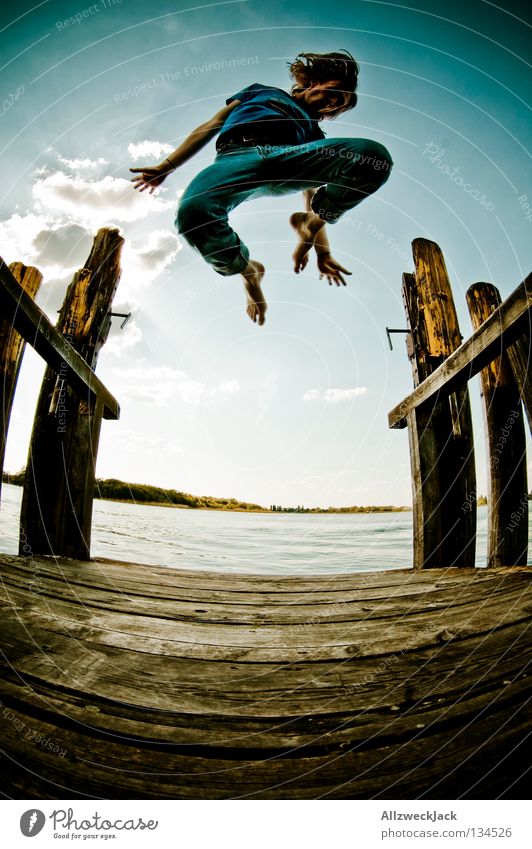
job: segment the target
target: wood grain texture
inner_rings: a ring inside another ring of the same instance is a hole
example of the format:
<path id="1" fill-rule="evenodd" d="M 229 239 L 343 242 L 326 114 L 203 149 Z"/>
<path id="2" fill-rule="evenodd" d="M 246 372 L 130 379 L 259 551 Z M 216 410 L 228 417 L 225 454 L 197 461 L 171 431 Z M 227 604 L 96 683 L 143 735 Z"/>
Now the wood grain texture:
<path id="1" fill-rule="evenodd" d="M 58 554 L 89 560 L 93 494 L 100 428 L 105 402 L 101 395 L 92 396 L 87 390 L 81 397 L 71 386 L 67 362 L 58 372 L 49 366 L 45 373 L 37 405 L 31 439 L 22 502 L 20 552 L 26 544 L 37 554 Z M 120 256 L 123 240 L 118 230 L 103 228 L 97 232 L 86 267 L 76 272 L 66 294 L 57 325 L 58 332 L 82 358 L 90 369 L 95 369 L 99 352 L 106 340 L 110 325 L 109 313 L 120 275 Z"/>
<path id="2" fill-rule="evenodd" d="M 510 346 L 525 333 L 529 333 L 532 321 L 532 274 L 525 279 L 480 328 L 476 331 L 452 354 L 418 387 L 388 414 L 389 428 L 406 428 L 406 416 L 409 411 L 431 401 L 437 401 L 439 397 L 447 396 L 466 381 L 480 372 L 493 358 L 497 357 L 502 347 Z M 523 355 L 524 364 L 529 362 L 529 355 L 525 351 Z"/>
<path id="3" fill-rule="evenodd" d="M 1 417 L 0 426 L 0 493 L 2 483 L 1 479 L 4 463 L 6 443 L 13 401 L 25 345 L 25 341 L 15 329 L 10 321 L 2 317 L 0 321 L 0 413 Z M 34 300 L 42 282 L 42 274 L 35 268 L 18 262 L 10 265 L 9 270 L 23 291 L 29 299 Z"/>
<path id="4" fill-rule="evenodd" d="M 45 314 L 25 292 L 21 294 L 20 287 L 4 261 L 0 257 L 0 307 L 3 317 L 36 351 L 58 373 L 66 363 L 69 385 L 76 389 L 80 397 L 100 395 L 104 402 L 104 418 L 119 419 L 120 408 L 116 400 L 91 370 L 88 365 L 51 323 Z"/>
<path id="5" fill-rule="evenodd" d="M 521 335 L 517 338 L 513 344 L 508 347 L 507 353 L 513 373 L 519 389 L 519 393 L 528 419 L 529 429 L 532 435 L 532 334 L 531 330 L 532 320 L 532 312 L 529 316 L 528 326 L 524 326 Z"/>
<path id="6" fill-rule="evenodd" d="M 530 718 L 525 709 L 532 691 L 527 669 L 532 652 L 530 570 L 525 569 L 389 571 L 332 576 L 290 577 L 218 574 L 100 560 L 84 562 L 62 558 L 0 556 L 2 653 L 0 735 L 10 777 L 3 790 L 15 798 L 297 798 L 491 798 L 519 785 Z"/>
<path id="7" fill-rule="evenodd" d="M 520 389 L 515 379 L 507 352 L 503 348 L 500 353 L 480 374 L 487 443 L 488 497 L 488 566 L 513 565 L 526 565 L 528 550 L 528 499 L 525 434 Z M 469 288 L 466 296 L 474 330 L 478 329 L 501 305 L 501 296 L 494 285 L 486 283 L 476 283 Z"/>
<path id="8" fill-rule="evenodd" d="M 476 512 L 476 481 L 472 424 L 468 390 L 466 385 L 456 387 L 452 394 L 417 407 L 409 408 L 406 414 L 409 428 L 412 485 L 413 489 L 414 563 L 415 568 L 438 568 L 444 566 L 472 567 L 475 561 Z M 414 385 L 424 385 L 433 373 L 462 343 L 451 289 L 442 252 L 436 244 L 424 239 L 416 239 L 412 244 L 416 274 L 403 274 L 403 299 L 408 323 L 411 330 L 407 344 L 408 355 L 412 366 Z"/>

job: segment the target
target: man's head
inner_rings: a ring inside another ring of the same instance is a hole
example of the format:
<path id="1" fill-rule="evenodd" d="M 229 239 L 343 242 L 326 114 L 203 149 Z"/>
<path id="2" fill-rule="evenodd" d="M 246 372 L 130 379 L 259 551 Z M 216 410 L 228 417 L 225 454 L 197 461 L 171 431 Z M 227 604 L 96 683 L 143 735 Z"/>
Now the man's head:
<path id="1" fill-rule="evenodd" d="M 295 83 L 292 89 L 292 96 L 302 103 L 308 111 L 320 118 L 332 118 L 354 107 L 357 101 L 356 90 L 359 67 L 352 55 L 346 49 L 342 51 L 322 54 L 312 53 L 300 53 L 288 68 Z"/>

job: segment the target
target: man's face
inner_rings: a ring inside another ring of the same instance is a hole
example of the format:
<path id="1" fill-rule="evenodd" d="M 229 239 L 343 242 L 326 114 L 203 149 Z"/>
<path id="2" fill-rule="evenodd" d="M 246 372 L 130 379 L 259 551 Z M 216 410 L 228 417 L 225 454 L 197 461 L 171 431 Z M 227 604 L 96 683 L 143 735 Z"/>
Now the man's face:
<path id="1" fill-rule="evenodd" d="M 339 106 L 344 103 L 343 85 L 341 81 L 335 81 L 319 82 L 313 83 L 307 88 L 296 94 L 296 98 L 305 105 L 308 111 L 316 115 L 320 115 L 325 118 Z"/>

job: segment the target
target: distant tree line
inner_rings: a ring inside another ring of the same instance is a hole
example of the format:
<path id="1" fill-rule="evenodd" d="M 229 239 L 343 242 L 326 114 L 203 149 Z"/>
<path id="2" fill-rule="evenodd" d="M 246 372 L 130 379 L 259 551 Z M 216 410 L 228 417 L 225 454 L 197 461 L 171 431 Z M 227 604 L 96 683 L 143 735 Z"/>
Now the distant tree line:
<path id="1" fill-rule="evenodd" d="M 115 479 L 96 479 L 94 498 L 140 503 L 166 505 L 197 509 L 228 510 L 285 513 L 380 513 L 409 511 L 410 507 L 398 507 L 390 505 L 334 507 L 323 508 L 299 506 L 295 507 L 285 507 L 273 504 L 268 508 L 252 503 L 243 502 L 233 498 L 220 498 L 208 496 L 197 496 L 172 489 L 167 489 L 146 484 L 130 483 Z M 3 472 L 1 480 L 5 483 L 22 486 L 24 484 L 25 468 L 16 473 Z M 477 498 L 477 504 L 484 505 L 488 502 L 486 497 L 482 495 Z"/>
<path id="2" fill-rule="evenodd" d="M 206 509 L 252 511 L 263 511 L 265 508 L 257 504 L 242 502 L 232 498 L 219 498 L 208 496 L 197 496 L 172 489 L 167 489 L 145 484 L 129 483 L 114 479 L 97 479 L 95 489 L 95 498 L 131 501 L 139 503 L 151 503 L 171 505 L 197 509 Z"/>
<path id="3" fill-rule="evenodd" d="M 411 508 L 402 506 L 398 507 L 389 505 L 365 506 L 332 507 L 324 508 L 320 508 L 316 507 L 310 508 L 302 506 L 294 507 L 285 507 L 278 505 L 271 505 L 269 509 L 273 512 L 292 513 L 374 513 L 397 512 L 409 511 Z"/>

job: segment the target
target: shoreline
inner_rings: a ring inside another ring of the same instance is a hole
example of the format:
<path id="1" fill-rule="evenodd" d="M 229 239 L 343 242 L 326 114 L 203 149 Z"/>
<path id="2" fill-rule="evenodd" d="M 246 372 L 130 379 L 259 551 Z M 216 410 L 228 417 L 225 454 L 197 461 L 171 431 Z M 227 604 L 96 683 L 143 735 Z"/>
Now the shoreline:
<path id="1" fill-rule="evenodd" d="M 187 493 L 178 493 L 174 490 L 168 490 L 168 498 L 154 499 L 113 497 L 110 493 L 102 495 L 98 493 L 109 481 L 97 479 L 94 500 L 145 506 L 162 507 L 190 510 L 209 510 L 228 513 L 232 512 L 261 514 L 334 515 L 363 515 L 368 514 L 412 512 L 412 508 L 408 506 L 380 505 L 320 508 L 314 507 L 301 507 L 295 508 L 278 506 L 274 509 L 268 508 L 234 499 L 225 499 L 208 496 L 194 496 Z M 132 484 L 112 479 L 113 488 L 122 487 L 127 487 L 132 493 L 136 490 L 151 490 L 155 493 L 166 491 L 161 488 L 142 484 Z M 23 476 L 19 473 L 12 475 L 3 472 L 2 482 L 8 485 L 23 487 Z M 184 501 L 171 501 L 172 497 L 179 496 Z M 183 499 L 188 499 L 197 503 L 186 503 Z"/>
<path id="2" fill-rule="evenodd" d="M 144 506 L 163 507 L 190 510 L 208 511 L 228 513 L 247 513 L 277 515 L 287 514 L 306 515 L 351 515 L 412 512 L 410 507 L 382 507 L 377 506 L 354 509 L 344 508 L 333 508 L 329 509 L 311 508 L 300 510 L 293 508 L 275 511 L 265 508 L 256 509 L 192 506 L 184 504 L 174 504 L 169 502 L 147 501 L 106 497 L 100 497 L 95 495 L 94 500 L 130 504 L 138 506 Z"/>

